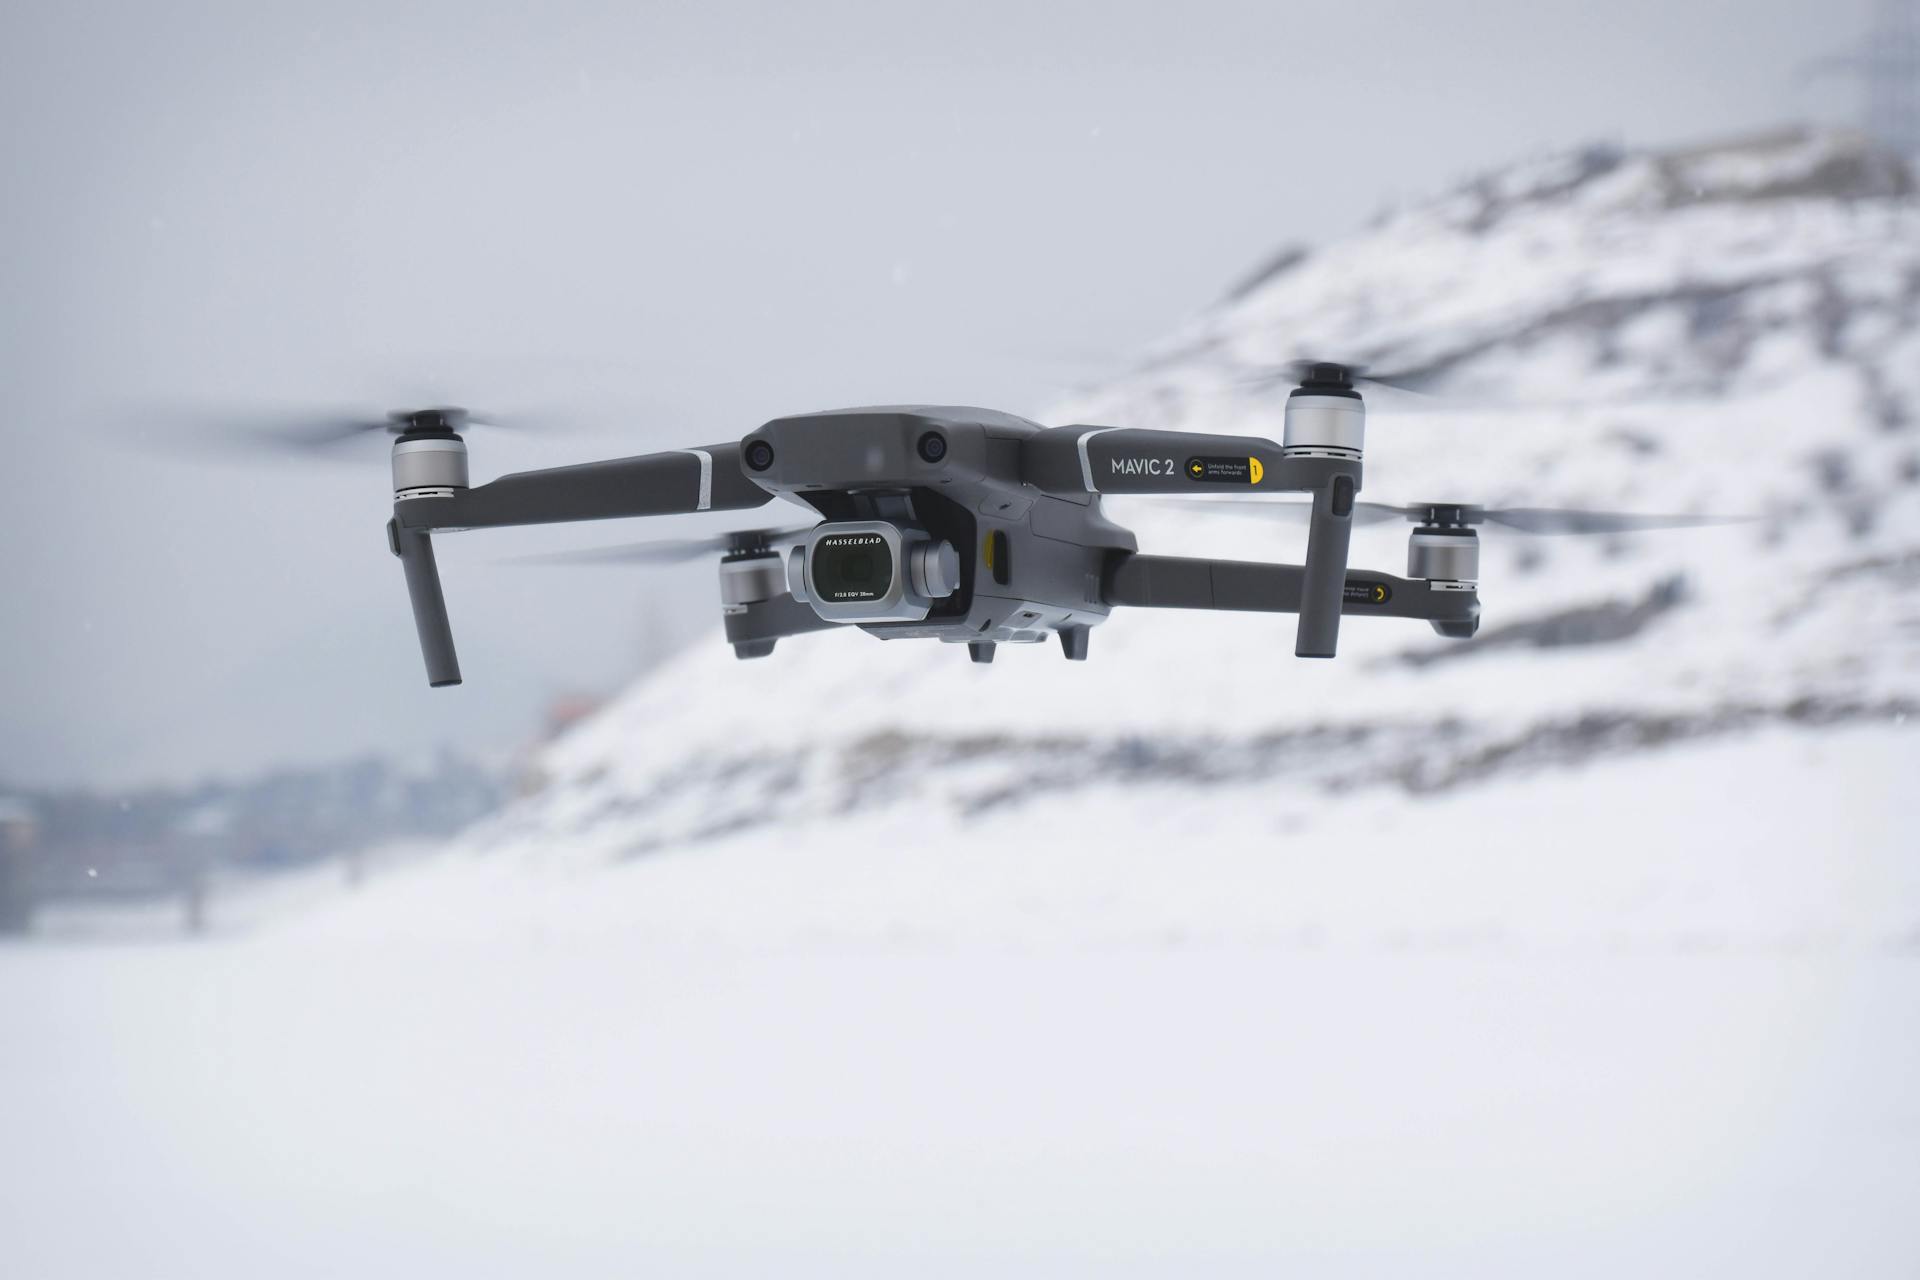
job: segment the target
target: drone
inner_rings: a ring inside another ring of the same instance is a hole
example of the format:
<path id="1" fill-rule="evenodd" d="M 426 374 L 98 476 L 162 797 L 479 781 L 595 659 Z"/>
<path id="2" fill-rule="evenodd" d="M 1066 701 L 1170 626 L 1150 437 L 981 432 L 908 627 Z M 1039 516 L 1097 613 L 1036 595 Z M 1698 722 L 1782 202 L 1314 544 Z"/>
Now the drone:
<path id="1" fill-rule="evenodd" d="M 1366 411 L 1360 385 L 1393 383 L 1357 365 L 1305 360 L 1293 365 L 1282 439 L 1087 425 L 1046 427 L 1002 411 L 925 404 L 855 408 L 775 418 L 734 442 L 509 474 L 472 486 L 464 431 L 475 421 L 459 408 L 416 409 L 344 429 L 390 431 L 393 505 L 387 544 L 401 563 L 430 686 L 455 686 L 462 678 L 434 553 L 434 535 L 458 530 L 759 509 L 780 498 L 807 508 L 815 519 L 803 527 L 748 530 L 693 542 L 643 544 L 589 555 L 652 562 L 717 554 L 724 634 L 739 659 L 767 657 L 781 638 L 849 626 L 881 639 L 929 639 L 964 645 L 974 663 L 991 663 L 999 646 L 1057 640 L 1067 660 L 1087 659 L 1090 633 L 1118 607 L 1296 614 L 1295 655 L 1333 659 L 1346 615 L 1424 620 L 1442 637 L 1470 639 L 1480 626 L 1478 524 L 1491 523 L 1530 533 L 1615 533 L 1713 523 L 1713 518 L 1426 502 L 1401 507 L 1361 501 Z M 1143 555 L 1132 533 L 1106 516 L 1103 497 L 1133 495 L 1206 501 L 1219 509 L 1269 515 L 1271 494 L 1307 495 L 1292 506 L 1309 524 L 1302 564 Z M 1412 521 L 1405 577 L 1348 566 L 1353 525 L 1386 518 Z"/>

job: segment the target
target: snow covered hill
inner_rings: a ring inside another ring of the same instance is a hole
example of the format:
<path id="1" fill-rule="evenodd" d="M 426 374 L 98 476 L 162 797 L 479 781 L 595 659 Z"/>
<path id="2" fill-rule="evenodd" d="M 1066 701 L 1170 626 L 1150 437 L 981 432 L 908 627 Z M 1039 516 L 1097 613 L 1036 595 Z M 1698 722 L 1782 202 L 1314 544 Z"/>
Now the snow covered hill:
<path id="1" fill-rule="evenodd" d="M 473 835 L 472 846 L 592 865 L 751 831 L 778 844 L 820 844 L 878 825 L 960 851 L 992 829 L 1046 857 L 1074 843 L 1096 809 L 1178 815 L 1162 842 L 1283 844 L 1311 825 L 1367 839 L 1364 814 L 1396 793 L 1422 795 L 1779 728 L 1800 741 L 1856 725 L 1888 726 L 1896 759 L 1920 764 L 1907 721 L 1920 700 L 1920 223 L 1907 170 L 1840 133 L 1794 133 L 1678 154 L 1577 150 L 1486 177 L 1326 247 L 1289 253 L 1115 377 L 1045 419 L 1278 435 L 1287 383 L 1274 370 L 1303 353 L 1428 371 L 1438 395 L 1374 397 L 1366 496 L 1754 515 L 1754 524 L 1594 541 L 1484 534 L 1482 634 L 1463 645 L 1401 621 L 1349 620 L 1336 663 L 1295 661 L 1290 618 L 1122 612 L 1094 632 L 1091 662 L 1067 664 L 1053 646 L 1004 650 L 992 667 L 973 667 L 959 649 L 832 634 L 786 641 L 770 660 L 740 663 L 718 642 L 696 648 L 549 751 L 543 790 Z M 1305 535 L 1298 526 L 1108 499 L 1149 551 L 1297 560 Z M 1702 832 L 1689 796 L 1671 796 L 1639 828 L 1657 849 Z M 1770 788 L 1801 776 L 1780 803 L 1817 814 L 1829 797 L 1794 764 L 1726 785 Z M 1353 563 L 1402 571 L 1404 528 L 1357 530 Z M 1852 839 L 1897 838 L 1877 811 L 1853 813 Z"/>

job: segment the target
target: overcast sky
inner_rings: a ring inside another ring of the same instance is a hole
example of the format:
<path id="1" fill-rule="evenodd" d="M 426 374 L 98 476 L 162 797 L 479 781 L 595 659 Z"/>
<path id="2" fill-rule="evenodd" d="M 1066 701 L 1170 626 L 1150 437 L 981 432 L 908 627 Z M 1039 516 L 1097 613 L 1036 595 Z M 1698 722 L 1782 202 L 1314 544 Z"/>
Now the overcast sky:
<path id="1" fill-rule="evenodd" d="M 176 779 L 455 741 L 494 751 L 524 739 L 556 692 L 614 689 L 665 644 L 717 632 L 712 571 L 527 570 L 493 563 L 519 551 L 640 536 L 634 524 L 443 538 L 442 564 L 468 683 L 429 692 L 383 526 L 390 500 L 381 445 L 326 463 L 162 459 L 118 446 L 146 406 L 388 406 L 446 400 L 594 425 L 585 435 L 473 438 L 475 480 L 509 469 L 738 437 L 773 415 L 850 404 L 913 400 L 985 404 L 1031 415 L 1179 321 L 1284 242 L 1340 234 L 1385 204 L 1540 149 L 1595 139 L 1656 144 L 1850 112 L 1846 85 L 1803 85 L 1796 66 L 1858 37 L 1866 5 L 1789 0 L 1349 0 L 1345 3 L 803 4 L 13 3 L 0 10 L 0 433 L 0 780 L 79 782 Z"/>

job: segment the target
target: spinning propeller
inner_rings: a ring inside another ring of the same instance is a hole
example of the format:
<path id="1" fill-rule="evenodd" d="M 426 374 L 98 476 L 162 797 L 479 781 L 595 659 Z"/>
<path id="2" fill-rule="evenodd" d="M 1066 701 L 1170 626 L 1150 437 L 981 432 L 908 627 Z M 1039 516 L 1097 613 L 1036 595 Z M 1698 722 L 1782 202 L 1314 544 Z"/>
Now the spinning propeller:
<path id="1" fill-rule="evenodd" d="M 742 530 L 703 538 L 650 540 L 624 544 L 515 557 L 507 562 L 518 564 L 580 564 L 584 565 L 671 564 L 694 562 L 719 554 L 726 558 L 767 554 L 775 547 L 795 544 L 813 525 L 795 525 L 786 527 Z"/>
<path id="2" fill-rule="evenodd" d="M 240 452 L 314 457 L 332 454 L 352 443 L 378 436 L 425 438 L 455 436 L 474 428 L 529 430 L 529 424 L 520 417 L 476 412 L 450 405 L 399 411 L 378 415 L 355 410 L 290 411 L 278 410 L 241 411 L 187 407 L 147 410 L 131 415 L 142 445 L 157 447 L 168 452 L 194 454 Z"/>
<path id="3" fill-rule="evenodd" d="M 1422 384 L 1429 380 L 1424 372 L 1413 369 L 1377 372 L 1367 362 L 1347 363 L 1309 359 L 1296 359 L 1283 366 L 1278 372 L 1308 391 L 1324 388 L 1348 390 L 1365 385 L 1415 394 L 1424 394 Z"/>
<path id="4" fill-rule="evenodd" d="M 1376 371 L 1376 367 L 1365 362 L 1342 362 L 1302 358 L 1285 362 L 1261 374 L 1244 379 L 1245 383 L 1263 385 L 1295 385 L 1310 393 L 1318 392 L 1347 393 L 1365 385 L 1418 396 L 1427 396 L 1426 386 L 1434 380 L 1430 372 L 1416 368 Z"/>
<path id="5" fill-rule="evenodd" d="M 1492 524 L 1530 535 L 1603 535 L 1748 523 L 1753 517 L 1708 515 L 1652 514 L 1547 507 L 1489 507 L 1472 504 L 1428 503 L 1401 505 L 1356 500 L 1351 516 L 1355 524 L 1378 524 L 1403 519 L 1421 525 L 1459 527 Z M 1271 517 L 1306 522 L 1312 513 L 1311 504 L 1235 497 L 1200 499 L 1161 499 L 1186 507 L 1242 516 Z"/>

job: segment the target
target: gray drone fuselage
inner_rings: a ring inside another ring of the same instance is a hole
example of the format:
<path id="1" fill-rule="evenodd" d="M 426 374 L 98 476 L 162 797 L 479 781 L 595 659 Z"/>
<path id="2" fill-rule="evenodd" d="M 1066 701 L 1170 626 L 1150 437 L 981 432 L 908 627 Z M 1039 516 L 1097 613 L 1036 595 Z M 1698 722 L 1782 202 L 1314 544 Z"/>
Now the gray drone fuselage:
<path id="1" fill-rule="evenodd" d="M 990 410 L 916 406 L 842 410 L 774 419 L 746 439 L 745 446 L 762 439 L 774 450 L 770 466 L 749 476 L 772 493 L 806 504 L 829 522 L 882 521 L 922 530 L 959 552 L 960 580 L 956 590 L 930 602 L 925 619 L 854 623 L 882 639 L 925 638 L 974 643 L 1039 642 L 1068 627 L 1095 625 L 1110 614 L 1101 592 L 1103 571 L 1113 553 L 1137 550 L 1133 534 L 1104 517 L 1097 494 L 1062 496 L 1036 490 L 1022 481 L 1022 449 L 1044 429 L 1027 420 Z M 922 458 L 921 442 L 931 434 L 943 441 L 937 462 Z"/>

